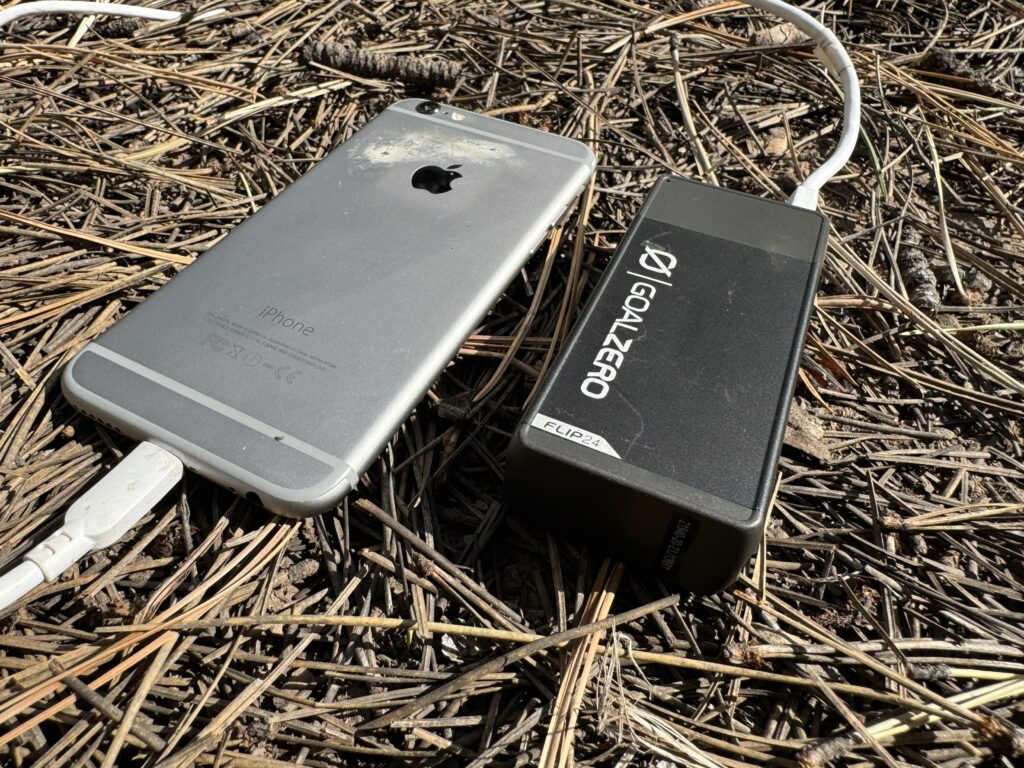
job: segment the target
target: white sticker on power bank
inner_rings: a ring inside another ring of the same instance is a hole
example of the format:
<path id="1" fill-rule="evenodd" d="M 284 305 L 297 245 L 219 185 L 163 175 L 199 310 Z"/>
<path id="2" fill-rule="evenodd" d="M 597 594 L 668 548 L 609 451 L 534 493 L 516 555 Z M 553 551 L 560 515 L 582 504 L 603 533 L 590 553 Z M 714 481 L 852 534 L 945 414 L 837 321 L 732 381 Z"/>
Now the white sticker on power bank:
<path id="1" fill-rule="evenodd" d="M 603 437 L 594 433 L 579 428 L 548 416 L 538 413 L 532 421 L 531 426 L 558 436 L 607 455 L 621 459 L 620 455 L 613 449 Z"/>

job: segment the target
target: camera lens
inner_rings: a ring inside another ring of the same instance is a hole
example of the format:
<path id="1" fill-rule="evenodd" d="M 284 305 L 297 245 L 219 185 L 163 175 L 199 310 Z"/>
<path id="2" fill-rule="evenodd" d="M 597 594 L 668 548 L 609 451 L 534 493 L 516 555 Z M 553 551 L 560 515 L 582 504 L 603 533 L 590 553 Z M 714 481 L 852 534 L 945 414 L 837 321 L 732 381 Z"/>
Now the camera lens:
<path id="1" fill-rule="evenodd" d="M 426 101 L 421 103 L 416 107 L 417 111 L 423 114 L 435 114 L 441 110 L 441 105 L 432 101 Z"/>

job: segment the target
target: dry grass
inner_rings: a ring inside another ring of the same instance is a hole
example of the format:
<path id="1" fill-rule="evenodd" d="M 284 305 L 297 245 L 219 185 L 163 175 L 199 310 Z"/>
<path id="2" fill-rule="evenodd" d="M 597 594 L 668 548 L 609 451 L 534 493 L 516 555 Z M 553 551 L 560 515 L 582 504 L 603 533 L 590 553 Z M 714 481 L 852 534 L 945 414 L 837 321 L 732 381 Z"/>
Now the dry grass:
<path id="1" fill-rule="evenodd" d="M 0 642 L 0 762 L 6 765 L 112 766 L 495 765 L 944 766 L 1021 764 L 1024 717 L 1024 462 L 1021 458 L 1024 259 L 1023 7 L 1017 0 L 817 2 L 851 47 L 866 90 L 863 142 L 845 176 L 824 193 L 832 237 L 765 548 L 744 580 L 716 597 L 666 598 L 671 588 L 508 518 L 501 504 L 502 455 L 511 429 L 652 180 L 667 170 L 766 196 L 782 197 L 836 138 L 837 94 L 804 45 L 738 4 L 559 1 L 358 4 L 326 0 L 228 3 L 232 18 L 180 25 L 42 19 L 18 23 L 0 51 L 0 563 L 12 562 L 55 523 L 66 503 L 127 449 L 126 441 L 74 413 L 59 395 L 59 368 L 79 348 L 202 252 L 387 104 L 405 95 L 429 96 L 590 141 L 602 165 L 576 216 L 541 250 L 398 435 L 355 499 L 314 521 L 278 520 L 195 477 L 127 537 L 5 614 Z M 378 56 L 360 57 L 331 44 L 348 41 Z"/>

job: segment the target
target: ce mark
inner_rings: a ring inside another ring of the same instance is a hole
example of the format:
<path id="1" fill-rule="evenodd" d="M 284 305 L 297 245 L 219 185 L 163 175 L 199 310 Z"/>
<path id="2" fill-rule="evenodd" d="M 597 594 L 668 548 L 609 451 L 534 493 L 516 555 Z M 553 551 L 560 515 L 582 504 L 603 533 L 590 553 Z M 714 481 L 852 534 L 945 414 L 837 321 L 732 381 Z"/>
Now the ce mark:
<path id="1" fill-rule="evenodd" d="M 279 380 L 284 380 L 286 384 L 291 385 L 301 375 L 300 371 L 293 370 L 291 366 L 287 365 L 282 365 L 275 369 L 275 377 Z"/>

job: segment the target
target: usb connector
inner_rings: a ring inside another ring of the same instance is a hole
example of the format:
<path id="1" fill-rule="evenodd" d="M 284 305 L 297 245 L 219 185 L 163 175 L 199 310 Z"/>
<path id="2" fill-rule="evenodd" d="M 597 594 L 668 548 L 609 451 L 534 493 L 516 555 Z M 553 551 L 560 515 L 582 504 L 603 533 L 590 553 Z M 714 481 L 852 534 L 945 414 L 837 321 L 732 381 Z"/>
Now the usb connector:
<path id="1" fill-rule="evenodd" d="M 110 472 L 78 499 L 67 512 L 62 527 L 27 553 L 23 562 L 0 578 L 0 611 L 19 599 L 44 581 L 55 581 L 69 568 L 89 552 L 108 547 L 118 540 L 160 501 L 182 477 L 183 465 L 178 458 L 152 443 L 143 442 L 130 453 Z"/>

